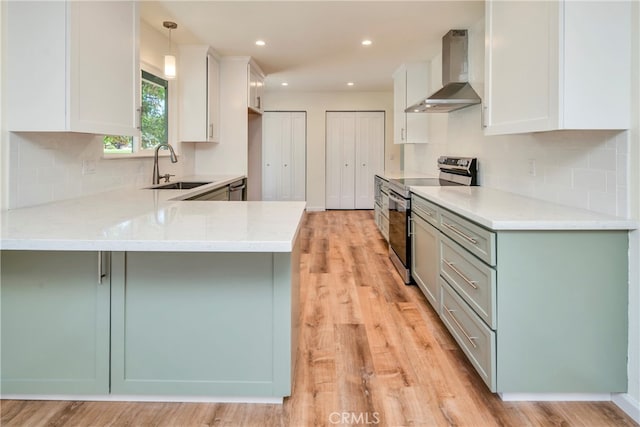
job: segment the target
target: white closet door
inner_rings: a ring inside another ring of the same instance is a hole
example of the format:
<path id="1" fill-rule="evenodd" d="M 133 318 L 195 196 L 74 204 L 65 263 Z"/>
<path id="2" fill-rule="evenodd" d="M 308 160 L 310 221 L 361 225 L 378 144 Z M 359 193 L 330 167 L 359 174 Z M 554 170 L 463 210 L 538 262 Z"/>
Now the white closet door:
<path id="1" fill-rule="evenodd" d="M 291 163 L 292 165 L 292 200 L 301 201 L 306 200 L 306 113 L 302 112 L 291 113 L 292 147 Z"/>
<path id="2" fill-rule="evenodd" d="M 354 209 L 355 183 L 354 165 L 355 161 L 355 112 L 327 112 L 327 126 L 326 132 L 327 136 L 326 171 L 326 209 Z"/>
<path id="3" fill-rule="evenodd" d="M 263 129 L 262 190 L 262 200 L 295 200 L 304 201 L 306 197 L 305 191 L 306 187 L 306 112 L 265 112 L 262 117 Z"/>
<path id="4" fill-rule="evenodd" d="M 263 135 L 262 196 L 262 200 L 278 200 L 279 193 L 278 189 L 280 185 L 280 165 L 281 161 L 280 150 L 283 128 L 282 121 L 287 119 L 278 113 L 265 112 L 263 115 Z"/>
<path id="5" fill-rule="evenodd" d="M 384 112 L 356 112 L 356 135 L 355 152 L 357 164 L 355 170 L 355 209 L 374 209 L 374 174 L 384 172 Z"/>
<path id="6" fill-rule="evenodd" d="M 374 209 L 374 174 L 384 172 L 384 112 L 327 112 L 326 193 L 326 209 Z"/>

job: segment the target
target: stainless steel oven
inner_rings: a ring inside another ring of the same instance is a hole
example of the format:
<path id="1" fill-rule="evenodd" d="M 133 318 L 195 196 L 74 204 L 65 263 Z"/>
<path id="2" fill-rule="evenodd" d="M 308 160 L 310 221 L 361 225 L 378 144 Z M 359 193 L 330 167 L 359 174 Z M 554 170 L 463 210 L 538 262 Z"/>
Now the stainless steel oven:
<path id="1" fill-rule="evenodd" d="M 477 159 L 473 158 L 441 156 L 438 160 L 438 166 L 440 173 L 439 178 L 412 178 L 390 179 L 388 184 L 389 206 L 389 254 L 392 262 L 406 284 L 411 283 L 411 244 L 410 227 L 411 203 L 410 186 L 440 186 L 463 185 L 477 185 Z"/>
<path id="2" fill-rule="evenodd" d="M 389 249 L 390 258 L 399 273 L 402 277 L 405 283 L 410 283 L 411 279 L 409 267 L 411 264 L 411 251 L 409 237 L 410 205 L 411 201 L 393 190 L 389 189 L 389 216 Z"/>

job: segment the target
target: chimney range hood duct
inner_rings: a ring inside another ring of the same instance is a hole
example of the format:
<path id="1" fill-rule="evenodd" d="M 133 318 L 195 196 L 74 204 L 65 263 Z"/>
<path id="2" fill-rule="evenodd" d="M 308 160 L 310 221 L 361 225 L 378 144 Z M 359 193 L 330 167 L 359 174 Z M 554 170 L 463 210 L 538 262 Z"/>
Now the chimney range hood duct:
<path id="1" fill-rule="evenodd" d="M 468 82 L 468 39 L 467 30 L 451 30 L 441 38 L 443 43 L 442 58 L 442 78 L 443 88 L 417 103 L 405 109 L 405 112 L 427 113 L 436 112 L 449 112 L 480 103 L 481 99 Z"/>

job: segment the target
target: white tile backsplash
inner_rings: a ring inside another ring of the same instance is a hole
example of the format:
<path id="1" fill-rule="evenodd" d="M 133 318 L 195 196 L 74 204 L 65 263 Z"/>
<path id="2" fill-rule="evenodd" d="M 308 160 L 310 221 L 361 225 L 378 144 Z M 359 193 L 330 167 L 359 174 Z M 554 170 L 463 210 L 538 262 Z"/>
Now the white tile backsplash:
<path id="1" fill-rule="evenodd" d="M 440 136 L 433 138 L 446 143 L 435 144 L 405 145 L 405 173 L 435 173 L 436 158 L 441 155 L 460 155 L 477 157 L 479 161 L 479 184 L 486 186 L 563 204 L 621 216 L 628 216 L 628 196 L 626 191 L 628 175 L 628 131 L 565 131 L 499 136 L 484 136 L 480 123 L 480 107 L 471 107 L 448 114 L 446 137 Z M 535 161 L 535 176 L 530 175 L 530 161 Z"/>
<path id="2" fill-rule="evenodd" d="M 72 133 L 9 133 L 9 189 L 8 208 L 17 208 L 93 194 L 123 188 L 139 188 L 151 184 L 153 158 L 133 158 L 109 160 L 102 158 L 102 136 Z M 170 173 L 178 176 L 194 174 L 194 147 L 189 144 L 181 144 L 178 164 L 171 164 L 168 158 L 160 158 L 160 168 L 162 173 Z M 95 172 L 83 174 L 83 161 L 95 162 Z"/>

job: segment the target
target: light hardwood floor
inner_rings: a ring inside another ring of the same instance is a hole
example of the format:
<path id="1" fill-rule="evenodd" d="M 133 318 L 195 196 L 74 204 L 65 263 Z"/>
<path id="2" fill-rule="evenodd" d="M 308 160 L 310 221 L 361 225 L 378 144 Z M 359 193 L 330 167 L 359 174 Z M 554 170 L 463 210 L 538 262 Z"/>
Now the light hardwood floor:
<path id="1" fill-rule="evenodd" d="M 371 211 L 331 211 L 306 214 L 302 231 L 301 284 L 301 332 L 293 395 L 282 405 L 234 404 L 2 401 L 0 425 L 5 426 L 288 426 L 294 427 L 348 425 L 418 426 L 638 426 L 611 402 L 504 402 L 488 391 L 417 287 L 404 285 L 393 270 L 387 255 L 387 246 L 376 229 Z"/>

